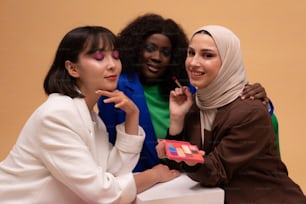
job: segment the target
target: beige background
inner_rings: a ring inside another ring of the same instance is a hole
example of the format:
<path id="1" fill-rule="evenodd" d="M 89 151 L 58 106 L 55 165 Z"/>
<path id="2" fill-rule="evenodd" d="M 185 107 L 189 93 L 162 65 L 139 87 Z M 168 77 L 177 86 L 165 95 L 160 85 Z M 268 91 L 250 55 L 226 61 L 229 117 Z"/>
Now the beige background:
<path id="1" fill-rule="evenodd" d="M 57 0 L 0 0 L 0 56 L 1 60 L 0 89 L 1 96 L 0 117 L 0 160 L 4 159 L 14 144 L 23 125 L 34 109 L 46 99 L 41 84 L 53 58 L 57 45 L 66 32 L 74 27 L 82 25 L 102 25 L 111 29 L 116 33 L 130 20 L 137 16 L 146 12 L 157 12 L 167 17 L 173 18 L 182 25 L 189 36 L 192 31 L 205 24 L 220 24 L 228 27 L 234 31 L 241 39 L 250 82 L 260 82 L 264 87 L 275 105 L 280 127 L 280 142 L 282 159 L 287 165 L 290 175 L 302 188 L 306 193 L 306 167 L 305 162 L 306 146 L 306 111 L 305 107 L 306 101 L 305 87 L 306 65 L 306 0 L 216 0 L 212 1 L 198 0 L 118 0 L 114 1 L 106 0 L 88 0 L 84 1 L 76 0 L 67 1 Z"/>

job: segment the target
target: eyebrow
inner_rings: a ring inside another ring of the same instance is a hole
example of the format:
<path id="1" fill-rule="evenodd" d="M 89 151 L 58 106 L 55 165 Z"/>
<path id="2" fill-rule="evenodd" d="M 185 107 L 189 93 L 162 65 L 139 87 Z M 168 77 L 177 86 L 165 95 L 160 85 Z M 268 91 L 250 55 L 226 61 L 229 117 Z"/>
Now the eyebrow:
<path id="1" fill-rule="evenodd" d="M 201 49 L 201 51 L 217 51 L 215 49 L 205 48 L 206 49 Z"/>
<path id="2" fill-rule="evenodd" d="M 151 41 L 148 42 L 144 44 L 147 45 L 152 45 L 156 47 L 162 48 L 166 48 L 171 50 L 172 48 L 171 44 L 170 46 L 160 46 L 156 43 Z"/>
<path id="3" fill-rule="evenodd" d="M 202 52 L 213 51 L 217 51 L 215 49 L 209 48 L 204 48 L 199 50 Z M 195 50 L 195 49 L 189 46 L 188 49 L 190 49 Z"/>

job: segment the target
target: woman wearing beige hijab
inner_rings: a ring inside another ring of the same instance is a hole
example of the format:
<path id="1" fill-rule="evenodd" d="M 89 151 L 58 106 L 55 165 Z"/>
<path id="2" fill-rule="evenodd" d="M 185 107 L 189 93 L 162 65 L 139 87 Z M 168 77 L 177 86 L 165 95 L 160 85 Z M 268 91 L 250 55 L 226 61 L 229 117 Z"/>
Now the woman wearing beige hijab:
<path id="1" fill-rule="evenodd" d="M 177 88 L 171 92 L 170 101 L 170 124 L 167 139 L 186 140 L 196 145 L 205 152 L 204 164 L 198 164 L 190 162 L 180 162 L 178 167 L 187 172 L 189 177 L 204 186 L 219 186 L 225 190 L 225 203 L 264 203 L 306 203 L 305 196 L 299 186 L 289 178 L 286 166 L 280 159 L 275 140 L 271 118 L 265 106 L 258 100 L 241 100 L 239 96 L 247 82 L 246 72 L 240 47 L 240 41 L 233 32 L 222 26 L 211 25 L 202 27 L 195 31 L 189 44 L 186 62 L 186 68 L 191 84 L 198 89 L 193 99 L 187 87 Z M 156 147 L 160 158 L 165 157 L 163 142 Z"/>

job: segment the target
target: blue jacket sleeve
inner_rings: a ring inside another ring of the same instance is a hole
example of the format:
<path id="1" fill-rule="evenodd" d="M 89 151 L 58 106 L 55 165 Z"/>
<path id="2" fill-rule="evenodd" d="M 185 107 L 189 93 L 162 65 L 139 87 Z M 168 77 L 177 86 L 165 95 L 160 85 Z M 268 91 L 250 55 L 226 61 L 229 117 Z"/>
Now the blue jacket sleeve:
<path id="1" fill-rule="evenodd" d="M 109 141 L 113 144 L 115 143 L 116 139 L 116 125 L 122 123 L 124 119 L 124 116 L 120 117 L 120 115 L 125 114 L 121 110 L 114 107 L 114 103 L 104 103 L 103 100 L 107 97 L 102 96 L 98 101 L 98 105 L 99 115 L 105 124 L 106 127 L 109 135 Z"/>

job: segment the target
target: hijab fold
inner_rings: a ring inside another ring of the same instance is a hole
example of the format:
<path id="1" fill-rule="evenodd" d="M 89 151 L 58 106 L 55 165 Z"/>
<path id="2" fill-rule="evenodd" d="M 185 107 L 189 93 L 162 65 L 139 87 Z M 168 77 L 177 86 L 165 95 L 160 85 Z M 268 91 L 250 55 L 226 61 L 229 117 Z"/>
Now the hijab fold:
<path id="1" fill-rule="evenodd" d="M 247 82 L 245 66 L 244 66 L 242 54 L 240 46 L 240 41 L 236 35 L 231 31 L 223 26 L 213 25 L 207 25 L 209 26 L 204 26 L 196 30 L 192 36 L 198 34 L 202 35 L 201 31 L 205 31 L 209 33 L 212 37 L 216 44 L 219 53 L 221 58 L 222 64 L 218 74 L 216 77 L 207 87 L 203 88 L 197 89 L 196 96 L 196 103 L 200 110 L 201 127 L 202 131 L 202 142 L 204 146 L 204 129 L 211 130 L 215 117 L 218 108 L 222 107 L 230 103 L 240 96 Z"/>

